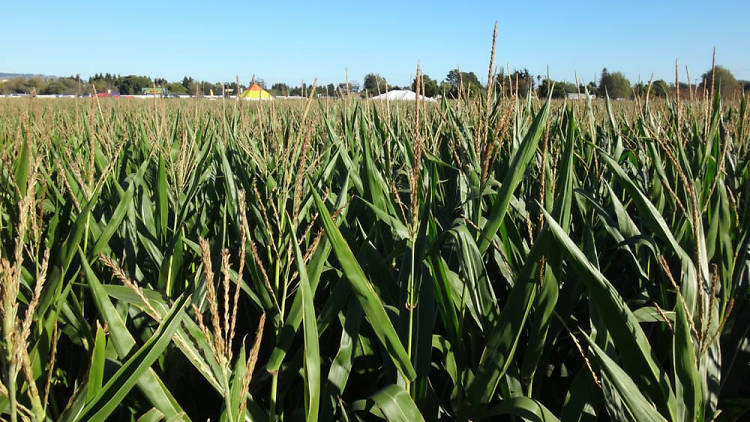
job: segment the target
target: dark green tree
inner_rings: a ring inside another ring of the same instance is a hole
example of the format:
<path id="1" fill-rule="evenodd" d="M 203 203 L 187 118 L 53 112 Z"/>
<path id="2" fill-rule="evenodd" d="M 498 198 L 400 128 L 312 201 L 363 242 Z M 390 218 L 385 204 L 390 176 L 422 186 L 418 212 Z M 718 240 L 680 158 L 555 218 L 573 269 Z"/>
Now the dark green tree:
<path id="1" fill-rule="evenodd" d="M 446 90 L 446 94 L 454 98 L 458 96 L 459 90 L 463 90 L 464 93 L 468 93 L 470 95 L 474 95 L 479 94 L 482 90 L 482 85 L 477 76 L 472 72 L 462 72 L 458 69 L 452 69 L 447 75 L 444 81 L 444 85 L 441 87 Z"/>
<path id="2" fill-rule="evenodd" d="M 387 87 L 387 83 L 386 79 L 378 74 L 370 73 L 365 76 L 363 85 L 366 92 L 368 96 L 380 95 L 378 94 L 386 92 Z"/>
<path id="3" fill-rule="evenodd" d="M 201 81 L 199 87 L 200 85 L 200 91 L 202 95 L 220 95 L 222 88 L 222 84 L 217 82 L 217 84 L 206 81 Z"/>
<path id="4" fill-rule="evenodd" d="M 110 82 L 102 78 L 101 79 L 97 79 L 91 82 L 87 88 L 86 92 L 90 92 L 92 84 L 97 93 L 108 92 L 106 91 L 114 89 L 114 85 Z"/>
<path id="5" fill-rule="evenodd" d="M 65 93 L 66 89 L 65 85 L 58 81 L 52 81 L 40 89 L 40 94 L 51 95 L 61 94 Z"/>
<path id="6" fill-rule="evenodd" d="M 428 97 L 433 97 L 440 94 L 440 88 L 437 81 L 434 80 L 427 75 L 423 75 L 424 95 Z M 416 91 L 416 77 L 412 82 L 411 86 L 411 90 Z"/>
<path id="7" fill-rule="evenodd" d="M 189 94 L 188 90 L 180 83 L 178 82 L 173 82 L 175 83 L 171 83 L 167 84 L 167 86 L 168 92 L 172 94 L 183 95 Z"/>
<path id="8" fill-rule="evenodd" d="M 182 83 L 183 87 L 189 90 L 194 81 L 192 77 L 185 76 L 182 81 Z"/>
<path id="9" fill-rule="evenodd" d="M 670 93 L 670 89 L 668 84 L 663 80 L 657 80 L 652 83 L 650 95 L 658 97 L 666 97 Z"/>
<path id="10" fill-rule="evenodd" d="M 582 86 L 581 92 L 582 91 L 583 92 L 587 91 L 589 95 L 600 95 L 598 91 L 598 87 L 594 81 L 590 81 L 585 87 L 585 91 Z"/>
<path id="11" fill-rule="evenodd" d="M 524 97 L 528 94 L 529 90 L 533 90 L 534 78 L 525 68 L 521 70 L 514 70 L 509 76 L 505 75 L 503 71 L 497 75 L 497 84 L 495 88 L 497 90 L 503 89 L 505 95 L 509 95 L 511 92 L 515 92 L 520 96 Z"/>
<path id="12" fill-rule="evenodd" d="M 565 98 L 568 93 L 577 93 L 578 91 L 576 85 L 572 83 L 561 81 L 552 81 L 548 79 L 543 79 L 540 84 L 537 93 L 538 97 L 545 98 L 549 95 L 551 89 L 552 93 L 552 98 Z"/>
<path id="13" fill-rule="evenodd" d="M 274 95 L 279 95 L 286 96 L 289 89 L 288 85 L 284 83 L 274 83 L 271 87 L 270 93 Z"/>
<path id="14" fill-rule="evenodd" d="M 215 91 L 215 94 L 217 94 L 221 91 L 224 96 L 230 96 L 234 95 L 238 92 L 237 89 L 237 84 L 235 80 L 230 82 L 226 82 L 222 84 L 216 84 L 220 85 L 219 90 Z M 240 83 L 239 92 L 240 94 L 244 90 L 244 86 Z"/>
<path id="15" fill-rule="evenodd" d="M 147 88 L 153 86 L 152 80 L 148 77 L 145 76 L 129 75 L 119 78 L 118 79 L 116 85 L 117 90 L 123 95 L 132 95 L 141 93 L 142 88 Z"/>
<path id="16" fill-rule="evenodd" d="M 634 86 L 635 91 L 637 92 L 639 96 L 644 96 L 647 94 L 651 97 L 657 97 L 664 98 L 669 94 L 670 90 L 669 85 L 663 80 L 658 80 L 651 83 L 649 89 L 649 84 L 643 83 L 639 83 Z"/>
<path id="17" fill-rule="evenodd" d="M 605 67 L 602 72 L 599 87 L 599 93 L 603 96 L 607 93 L 610 98 L 630 98 L 632 94 L 630 82 L 621 72 L 609 73 Z"/>
<path id="18" fill-rule="evenodd" d="M 702 76 L 701 88 L 707 88 L 711 93 L 715 89 L 719 89 L 723 95 L 732 95 L 740 91 L 740 85 L 729 70 L 721 66 L 716 65 L 714 69 L 706 72 Z M 711 85 L 712 79 L 713 81 L 713 85 Z"/>

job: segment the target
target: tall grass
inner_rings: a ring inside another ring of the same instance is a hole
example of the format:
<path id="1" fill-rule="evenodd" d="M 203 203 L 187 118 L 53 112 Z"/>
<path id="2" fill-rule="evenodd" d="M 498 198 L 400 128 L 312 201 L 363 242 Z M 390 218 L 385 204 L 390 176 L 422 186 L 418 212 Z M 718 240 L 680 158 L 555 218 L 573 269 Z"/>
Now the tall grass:
<path id="1" fill-rule="evenodd" d="M 632 102 L 558 102 L 499 96 L 489 89 L 484 95 L 437 103 L 384 103 L 350 100 L 296 103 L 72 101 L 0 101 L 0 267 L 2 271 L 2 378 L 0 412 L 5 420 L 455 420 L 736 420 L 748 411 L 747 362 L 749 358 L 750 177 L 745 99 L 725 103 L 718 94 L 709 102 L 642 99 Z M 490 64 L 489 86 L 497 82 Z"/>

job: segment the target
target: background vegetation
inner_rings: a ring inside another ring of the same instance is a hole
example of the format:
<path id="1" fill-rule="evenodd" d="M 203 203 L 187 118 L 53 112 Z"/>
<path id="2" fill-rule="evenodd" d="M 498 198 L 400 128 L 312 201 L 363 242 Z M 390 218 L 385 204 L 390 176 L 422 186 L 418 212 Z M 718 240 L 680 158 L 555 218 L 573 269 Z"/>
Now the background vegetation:
<path id="1" fill-rule="evenodd" d="M 237 81 L 219 82 L 198 81 L 186 75 L 182 81 L 170 82 L 165 79 L 132 75 L 124 76 L 108 74 L 94 74 L 86 80 L 76 76 L 56 78 L 40 77 L 13 77 L 4 82 L 0 82 L 0 94 L 19 94 L 35 92 L 39 94 L 50 95 L 58 94 L 81 95 L 91 94 L 93 90 L 100 93 L 117 92 L 123 95 L 140 94 L 142 88 L 158 87 L 167 88 L 170 93 L 180 95 L 220 95 L 225 88 L 229 96 L 237 92 Z M 662 80 L 632 84 L 621 72 L 610 72 L 604 68 L 598 81 L 577 84 L 572 82 L 550 80 L 545 76 L 531 74 L 525 69 L 511 71 L 502 70 L 494 79 L 507 82 L 495 86 L 499 94 L 509 96 L 513 91 L 524 95 L 530 91 L 540 98 L 546 98 L 553 85 L 552 98 L 564 98 L 568 94 L 585 92 L 602 98 L 608 93 L 611 98 L 631 99 L 634 90 L 644 97 L 650 84 L 654 86 L 648 96 L 662 98 L 675 92 L 674 83 L 669 84 Z M 462 95 L 479 96 L 486 91 L 486 84 L 482 83 L 474 72 L 464 72 L 459 69 L 452 69 L 442 81 L 433 79 L 428 75 L 424 75 L 424 96 L 433 97 L 445 95 L 453 99 Z M 416 90 L 415 79 L 407 86 L 390 85 L 386 78 L 376 73 L 368 73 L 364 78 L 362 85 L 355 81 L 319 85 L 317 92 L 319 96 L 336 97 L 354 94 L 364 97 L 371 97 L 394 89 L 407 89 Z M 702 75 L 700 86 L 692 87 L 687 83 L 679 83 L 680 90 L 690 94 L 691 89 L 703 96 L 704 91 L 711 92 L 711 80 L 728 98 L 737 99 L 742 91 L 750 91 L 750 81 L 737 81 L 728 69 L 715 65 L 716 78 L 712 77 L 714 70 L 710 69 Z M 312 86 L 303 81 L 297 87 L 282 83 L 274 83 L 268 87 L 264 79 L 252 79 L 275 96 L 307 96 Z M 246 89 L 248 84 L 240 84 L 240 90 Z"/>
<path id="2" fill-rule="evenodd" d="M 747 114 L 745 101 L 724 103 L 717 90 L 710 101 L 636 96 L 633 102 L 533 100 L 513 84 L 490 78 L 486 91 L 459 88 L 458 99 L 431 104 L 369 102 L 352 99 L 262 103 L 151 100 L 137 103 L 105 99 L 47 101 L 35 99 L 0 100 L 0 263 L 2 316 L 0 414 L 7 420 L 376 420 L 606 420 L 669 421 L 736 420 L 748 411 L 750 226 Z"/>

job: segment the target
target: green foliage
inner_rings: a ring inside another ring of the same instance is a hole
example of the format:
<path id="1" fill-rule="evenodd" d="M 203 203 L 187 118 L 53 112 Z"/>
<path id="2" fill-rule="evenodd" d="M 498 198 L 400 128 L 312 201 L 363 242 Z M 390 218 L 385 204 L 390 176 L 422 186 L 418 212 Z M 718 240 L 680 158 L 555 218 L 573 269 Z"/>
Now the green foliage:
<path id="1" fill-rule="evenodd" d="M 432 79 L 427 75 L 423 75 L 424 92 L 422 94 L 428 97 L 434 97 L 441 94 L 440 88 L 437 81 Z M 411 90 L 416 92 L 416 77 L 412 82 L 411 86 Z"/>
<path id="2" fill-rule="evenodd" d="M 561 101 L 463 95 L 431 104 L 389 104 L 351 98 L 269 103 L 153 100 L 0 100 L 0 184 L 8 187 L 0 197 L 0 381 L 0 417 L 4 420 L 451 420 L 714 420 L 740 420 L 747 415 L 750 255 L 750 180 L 746 104 L 715 95 L 714 102 L 637 101 Z M 128 79 L 104 74 L 94 84 Z M 186 77 L 182 89 L 201 85 Z"/>
<path id="3" fill-rule="evenodd" d="M 365 92 L 368 96 L 373 96 L 378 95 L 381 93 L 387 92 L 387 82 L 385 78 L 377 74 L 370 73 L 364 77 L 363 88 Z"/>
<path id="4" fill-rule="evenodd" d="M 77 76 L 50 79 L 44 79 L 36 77 L 26 78 L 14 78 L 4 82 L 0 82 L 0 94 L 26 94 L 34 92 L 44 95 L 55 95 L 59 94 L 74 95 L 86 88 L 82 86 L 83 81 Z"/>
<path id="5" fill-rule="evenodd" d="M 500 74 L 495 77 L 498 79 L 497 89 L 502 91 L 502 95 L 510 96 L 515 94 L 524 97 L 534 88 L 534 79 L 527 69 L 515 70 L 511 73 L 505 74 L 505 70 L 501 70 Z M 546 94 L 541 97 L 546 98 Z"/>
<path id="6" fill-rule="evenodd" d="M 168 83 L 167 86 L 168 92 L 171 93 L 181 95 L 189 95 L 189 92 L 187 88 L 185 88 L 183 84 L 179 83 Z"/>
<path id="7" fill-rule="evenodd" d="M 709 92 L 713 92 L 715 90 L 720 90 L 723 95 L 736 95 L 741 89 L 739 82 L 738 82 L 730 71 L 722 66 L 716 65 L 714 69 L 709 70 L 702 75 L 701 82 L 701 87 L 707 88 Z"/>
<path id="8" fill-rule="evenodd" d="M 628 98 L 632 97 L 632 92 L 630 83 L 624 75 L 620 72 L 611 73 L 605 68 L 602 72 L 598 88 L 599 94 L 603 96 L 607 94 L 611 99 Z"/>
<path id="9" fill-rule="evenodd" d="M 552 98 L 565 98 L 568 93 L 579 93 L 578 89 L 575 84 L 562 81 L 551 81 L 545 78 L 541 83 L 538 90 L 538 95 L 541 99 L 550 96 L 550 89 Z"/>
<path id="10" fill-rule="evenodd" d="M 280 95 L 286 96 L 289 90 L 289 88 L 287 84 L 281 83 L 276 83 L 271 86 L 270 93 L 275 96 Z"/>
<path id="11" fill-rule="evenodd" d="M 39 92 L 42 94 L 63 94 L 65 90 L 65 86 L 61 83 L 57 81 L 52 81 L 45 87 Z"/>
<path id="12" fill-rule="evenodd" d="M 142 76 L 130 75 L 118 79 L 117 87 L 121 95 L 129 95 L 140 94 L 143 88 L 149 88 L 154 85 L 150 78 Z"/>
<path id="13" fill-rule="evenodd" d="M 647 94 L 652 97 L 664 98 L 671 95 L 672 90 L 667 83 L 663 80 L 656 80 L 649 84 L 640 82 L 634 86 L 634 90 L 636 91 L 639 96 L 645 97 Z"/>
<path id="14" fill-rule="evenodd" d="M 462 72 L 458 69 L 452 69 L 447 75 L 444 81 L 444 89 L 447 95 L 453 98 L 457 98 L 460 92 L 470 95 L 477 95 L 483 90 L 482 85 L 477 76 L 472 72 Z"/>

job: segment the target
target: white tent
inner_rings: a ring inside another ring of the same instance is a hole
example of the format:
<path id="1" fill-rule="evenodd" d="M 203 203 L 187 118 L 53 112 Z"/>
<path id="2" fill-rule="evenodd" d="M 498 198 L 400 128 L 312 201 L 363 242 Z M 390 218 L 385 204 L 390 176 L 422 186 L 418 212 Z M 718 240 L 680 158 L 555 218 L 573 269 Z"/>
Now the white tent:
<path id="1" fill-rule="evenodd" d="M 386 93 L 373 97 L 372 96 L 372 100 L 404 101 L 414 101 L 418 98 L 415 92 L 408 90 L 393 90 Z M 436 102 L 436 99 L 420 96 L 420 100 L 423 100 L 429 102 Z"/>

